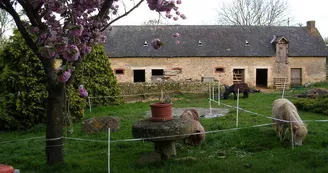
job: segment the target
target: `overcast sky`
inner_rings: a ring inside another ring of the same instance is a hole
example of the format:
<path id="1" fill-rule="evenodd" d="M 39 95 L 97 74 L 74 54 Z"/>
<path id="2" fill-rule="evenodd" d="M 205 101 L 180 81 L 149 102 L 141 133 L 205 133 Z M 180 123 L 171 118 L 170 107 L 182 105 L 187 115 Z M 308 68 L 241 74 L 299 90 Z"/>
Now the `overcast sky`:
<path id="1" fill-rule="evenodd" d="M 326 12 L 328 9 L 328 0 L 288 0 L 289 12 L 294 24 L 301 23 L 305 26 L 307 21 L 312 20 L 316 20 L 316 26 L 323 37 L 328 37 L 328 13 Z M 175 22 L 173 20 L 169 20 L 170 24 L 193 25 L 199 25 L 216 24 L 217 16 L 217 10 L 219 10 L 222 3 L 228 3 L 234 0 L 182 0 L 182 3 L 179 9 L 179 11 L 187 16 L 186 20 L 179 20 Z M 139 25 L 151 19 L 158 19 L 158 13 L 149 10 L 149 9 L 145 0 L 141 6 L 127 16 L 114 23 L 117 25 Z M 133 2 L 130 0 L 124 0 L 124 2 Z M 134 1 L 138 3 L 138 0 Z M 126 4 L 129 6 L 132 4 Z"/>

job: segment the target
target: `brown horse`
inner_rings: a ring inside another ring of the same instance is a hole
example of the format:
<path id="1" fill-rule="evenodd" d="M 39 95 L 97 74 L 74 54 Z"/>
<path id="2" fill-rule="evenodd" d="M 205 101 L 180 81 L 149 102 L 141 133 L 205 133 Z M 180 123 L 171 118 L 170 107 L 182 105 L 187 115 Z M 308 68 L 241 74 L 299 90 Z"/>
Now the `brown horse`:
<path id="1" fill-rule="evenodd" d="M 243 93 L 243 96 L 244 98 L 248 98 L 248 94 L 250 90 L 247 83 L 236 83 L 230 86 L 230 87 L 226 85 L 225 86 L 225 92 L 223 93 L 223 97 L 224 99 L 228 99 L 228 95 L 229 97 L 230 93 L 233 93 L 234 94 L 234 98 L 236 101 L 237 97 L 238 90 L 239 88 L 239 93 Z"/>
<path id="2" fill-rule="evenodd" d="M 186 109 L 182 114 L 180 117 L 181 118 L 194 120 L 199 121 L 199 116 L 197 110 L 193 109 Z"/>
<path id="3" fill-rule="evenodd" d="M 192 129 L 192 133 L 201 133 L 199 134 L 191 135 L 188 137 L 184 139 L 185 144 L 193 145 L 194 146 L 202 144 L 200 143 L 205 140 L 205 130 L 204 128 L 199 121 L 199 118 L 197 110 L 193 109 L 186 109 L 182 114 L 180 117 L 182 119 L 187 119 L 193 122 Z"/>

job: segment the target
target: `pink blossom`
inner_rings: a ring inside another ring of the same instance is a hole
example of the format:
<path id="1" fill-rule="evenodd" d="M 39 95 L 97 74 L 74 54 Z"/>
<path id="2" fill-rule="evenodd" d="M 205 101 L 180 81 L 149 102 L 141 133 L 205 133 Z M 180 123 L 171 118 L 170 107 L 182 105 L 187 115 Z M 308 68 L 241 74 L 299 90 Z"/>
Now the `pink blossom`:
<path id="1" fill-rule="evenodd" d="M 151 45 L 152 45 L 154 49 L 158 49 L 165 44 L 159 40 L 161 39 L 158 38 L 156 38 L 152 40 Z"/>
<path id="2" fill-rule="evenodd" d="M 148 6 L 151 9 L 149 10 L 154 10 L 158 12 L 166 12 L 166 17 L 171 18 L 170 14 L 168 14 L 172 9 L 176 11 L 178 10 L 178 7 L 175 5 L 181 4 L 181 0 L 177 0 L 177 2 L 174 1 L 176 0 L 147 0 Z"/>
<path id="3" fill-rule="evenodd" d="M 70 31 L 73 36 L 81 36 L 84 28 L 83 27 L 82 25 L 76 25 L 78 26 L 73 26 L 70 30 Z"/>
<path id="4" fill-rule="evenodd" d="M 45 46 L 44 48 L 40 49 L 40 52 L 42 56 L 43 57 L 47 59 L 49 59 L 54 58 L 54 57 L 56 53 L 53 47 L 49 46 Z"/>
<path id="5" fill-rule="evenodd" d="M 80 97 L 87 97 L 88 96 L 88 92 L 86 90 L 83 85 L 80 85 L 79 87 L 79 91 Z"/>
<path id="6" fill-rule="evenodd" d="M 180 16 L 182 19 L 186 19 L 186 16 L 184 14 L 180 14 Z"/>
<path id="7" fill-rule="evenodd" d="M 171 13 L 166 13 L 166 15 L 165 16 L 170 19 L 170 17 L 171 19 L 173 15 L 169 14 Z"/>
<path id="8" fill-rule="evenodd" d="M 178 40 L 176 40 L 176 44 L 180 44 L 180 41 Z"/>
<path id="9" fill-rule="evenodd" d="M 80 52 L 83 54 L 89 54 L 91 51 L 91 47 L 86 45 L 87 44 L 81 44 L 80 47 Z"/>
<path id="10" fill-rule="evenodd" d="M 62 82 L 67 82 L 71 76 L 71 70 L 69 70 L 65 71 L 59 78 L 59 81 Z"/>
<path id="11" fill-rule="evenodd" d="M 66 53 L 65 51 L 64 54 L 64 58 L 68 61 L 77 61 L 80 55 L 80 53 L 78 47 L 75 45 L 70 45 L 67 49 Z"/>
<path id="12" fill-rule="evenodd" d="M 178 33 L 174 33 L 172 36 L 176 38 L 181 36 L 180 35 L 179 33 Z"/>

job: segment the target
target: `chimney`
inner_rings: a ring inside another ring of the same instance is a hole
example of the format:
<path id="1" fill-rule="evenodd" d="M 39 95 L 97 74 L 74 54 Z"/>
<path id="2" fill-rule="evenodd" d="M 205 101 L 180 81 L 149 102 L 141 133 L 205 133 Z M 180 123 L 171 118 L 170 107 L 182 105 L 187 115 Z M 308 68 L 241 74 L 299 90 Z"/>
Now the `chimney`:
<path id="1" fill-rule="evenodd" d="M 313 20 L 311 21 L 307 21 L 307 27 L 306 25 L 307 28 L 310 32 L 314 32 L 316 29 L 315 25 L 315 21 Z"/>

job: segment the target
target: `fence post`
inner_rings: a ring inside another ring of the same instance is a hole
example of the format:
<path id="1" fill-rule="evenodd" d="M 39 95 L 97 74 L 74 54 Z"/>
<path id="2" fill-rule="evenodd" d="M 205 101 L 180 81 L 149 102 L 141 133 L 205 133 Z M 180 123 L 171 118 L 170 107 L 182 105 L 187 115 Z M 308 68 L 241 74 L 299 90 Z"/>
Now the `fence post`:
<path id="1" fill-rule="evenodd" d="M 110 173 L 110 128 L 108 128 L 108 173 Z"/>
<path id="2" fill-rule="evenodd" d="M 221 96 L 220 89 L 220 80 L 218 83 L 218 106 L 220 106 L 220 94 Z"/>
<path id="3" fill-rule="evenodd" d="M 237 106 L 236 119 L 236 127 L 238 127 L 238 122 L 239 124 L 238 120 L 239 116 L 238 118 L 239 114 L 239 87 L 237 90 Z"/>

